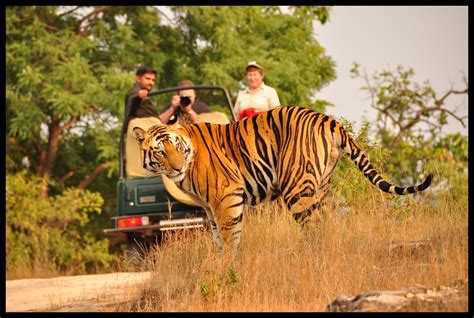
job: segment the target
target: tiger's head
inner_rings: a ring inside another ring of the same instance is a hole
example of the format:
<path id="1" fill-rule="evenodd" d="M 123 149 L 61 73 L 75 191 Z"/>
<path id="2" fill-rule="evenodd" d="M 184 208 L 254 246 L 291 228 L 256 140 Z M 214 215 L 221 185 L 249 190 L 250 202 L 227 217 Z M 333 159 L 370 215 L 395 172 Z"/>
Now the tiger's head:
<path id="1" fill-rule="evenodd" d="M 191 142 L 174 130 L 165 125 L 156 125 L 151 127 L 146 131 L 139 127 L 134 127 L 132 131 L 134 136 L 139 143 L 141 154 L 141 162 L 144 169 L 159 175 L 163 174 L 175 182 L 182 181 L 189 166 L 193 159 L 194 151 Z"/>

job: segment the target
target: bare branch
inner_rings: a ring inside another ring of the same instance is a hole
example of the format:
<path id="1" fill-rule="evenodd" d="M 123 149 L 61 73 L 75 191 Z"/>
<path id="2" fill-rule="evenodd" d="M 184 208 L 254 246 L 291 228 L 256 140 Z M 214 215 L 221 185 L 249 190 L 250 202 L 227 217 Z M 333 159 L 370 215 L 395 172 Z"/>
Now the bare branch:
<path id="1" fill-rule="evenodd" d="M 113 161 L 108 161 L 103 163 L 96 167 L 92 174 L 88 176 L 82 181 L 80 183 L 78 187 L 80 189 L 84 189 L 88 187 L 100 174 L 108 170 L 108 169 L 113 163 Z"/>
<path id="2" fill-rule="evenodd" d="M 421 111 L 429 111 L 427 112 L 434 111 L 443 111 L 447 113 L 453 117 L 461 123 L 463 127 L 467 127 L 466 126 L 463 119 L 467 118 L 467 116 L 460 117 L 451 111 L 445 108 L 433 107 L 429 107 L 425 108 Z"/>
<path id="3" fill-rule="evenodd" d="M 97 15 L 101 13 L 110 11 L 114 9 L 116 7 L 112 6 L 105 6 L 101 7 L 98 7 L 90 13 L 86 15 L 80 20 L 79 20 L 78 24 L 76 28 L 76 34 L 79 35 L 85 35 L 85 30 L 82 29 L 82 24 L 87 20 L 95 18 Z"/>
<path id="4" fill-rule="evenodd" d="M 66 11 L 58 15 L 58 17 L 60 17 L 71 14 L 72 13 L 83 7 L 84 6 L 76 6 L 76 7 L 68 11 Z"/>
<path id="5" fill-rule="evenodd" d="M 64 190 L 65 187 L 64 184 L 67 180 L 73 176 L 74 176 L 75 172 L 73 171 L 69 171 L 67 174 L 62 177 L 59 181 L 62 189 Z"/>
<path id="6" fill-rule="evenodd" d="M 377 108 L 375 102 L 375 96 L 373 87 L 372 87 L 366 71 L 364 69 L 362 77 L 365 81 L 369 92 L 370 94 L 371 100 L 371 104 L 373 108 Z"/>
<path id="7" fill-rule="evenodd" d="M 176 23 L 170 18 L 161 10 L 156 6 L 152 6 L 153 9 L 158 12 L 158 14 L 164 17 L 164 18 L 172 25 Z"/>
<path id="8" fill-rule="evenodd" d="M 445 93 L 445 95 L 443 95 L 443 97 L 435 101 L 435 104 L 439 107 L 444 104 L 445 99 L 451 95 L 452 94 L 467 94 L 468 92 L 468 88 L 467 86 L 465 90 L 454 90 L 452 89 Z"/>

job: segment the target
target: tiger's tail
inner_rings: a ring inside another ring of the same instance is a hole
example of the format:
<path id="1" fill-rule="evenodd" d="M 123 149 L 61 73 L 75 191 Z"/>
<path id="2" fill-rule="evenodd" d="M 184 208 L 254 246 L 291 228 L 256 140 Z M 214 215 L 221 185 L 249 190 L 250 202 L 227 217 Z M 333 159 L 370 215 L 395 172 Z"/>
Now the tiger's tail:
<path id="1" fill-rule="evenodd" d="M 366 154 L 357 143 L 340 124 L 334 125 L 333 123 L 335 129 L 337 125 L 340 133 L 335 135 L 341 139 L 337 141 L 341 149 L 345 151 L 363 174 L 369 179 L 371 183 L 378 187 L 381 190 L 388 193 L 403 195 L 410 194 L 423 191 L 429 187 L 434 176 L 430 173 L 421 184 L 407 187 L 402 187 L 394 185 L 384 180 L 377 168 L 370 162 Z"/>

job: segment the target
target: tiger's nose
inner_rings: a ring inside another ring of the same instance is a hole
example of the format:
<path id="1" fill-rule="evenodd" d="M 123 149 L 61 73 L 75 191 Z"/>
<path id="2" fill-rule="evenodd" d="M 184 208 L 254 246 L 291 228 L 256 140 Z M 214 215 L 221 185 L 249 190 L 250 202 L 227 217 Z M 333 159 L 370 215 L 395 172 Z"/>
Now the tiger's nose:
<path id="1" fill-rule="evenodd" d="M 176 163 L 172 165 L 172 169 L 176 171 L 177 172 L 181 172 L 184 166 L 182 163 Z"/>

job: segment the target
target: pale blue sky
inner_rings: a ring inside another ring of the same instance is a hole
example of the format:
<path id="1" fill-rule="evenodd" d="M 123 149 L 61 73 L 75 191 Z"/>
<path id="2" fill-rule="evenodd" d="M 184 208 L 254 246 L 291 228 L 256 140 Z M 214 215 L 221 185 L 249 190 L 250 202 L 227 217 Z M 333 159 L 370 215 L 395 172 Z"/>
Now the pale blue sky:
<path id="1" fill-rule="evenodd" d="M 336 70 L 338 78 L 320 92 L 316 97 L 328 100 L 335 104 L 336 108 L 328 108 L 327 112 L 337 118 L 341 116 L 358 123 L 354 127 L 359 128 L 363 118 L 375 119 L 375 110 L 371 109 L 367 93 L 359 88 L 365 84 L 362 80 L 350 78 L 350 70 L 354 61 L 360 64 L 370 74 L 387 68 L 394 69 L 399 64 L 406 68 L 411 67 L 415 70 L 415 78 L 420 84 L 427 79 L 440 97 L 454 84 L 457 89 L 463 88 L 462 75 L 468 76 L 468 7 L 395 6 L 334 6 L 331 12 L 330 21 L 323 25 L 315 23 L 316 38 L 336 63 Z M 451 97 L 447 99 L 447 105 L 451 110 L 462 104 L 459 114 L 468 115 L 468 97 Z M 449 126 L 444 132 L 461 132 L 467 136 L 467 128 L 463 128 L 456 120 L 449 120 Z"/>

